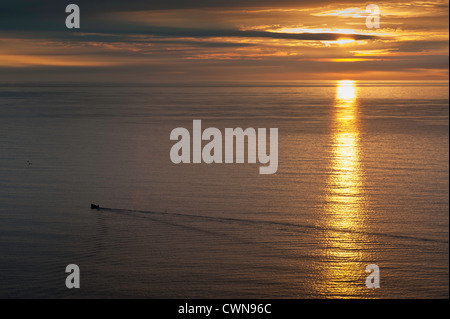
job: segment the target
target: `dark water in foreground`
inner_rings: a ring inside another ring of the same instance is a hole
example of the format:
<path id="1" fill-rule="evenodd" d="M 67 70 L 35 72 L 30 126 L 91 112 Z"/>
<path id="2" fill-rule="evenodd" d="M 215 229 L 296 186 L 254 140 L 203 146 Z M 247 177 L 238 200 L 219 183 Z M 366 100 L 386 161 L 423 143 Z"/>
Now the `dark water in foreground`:
<path id="1" fill-rule="evenodd" d="M 235 298 L 325 298 L 329 297 L 398 298 L 448 298 L 449 108 L 448 83 L 388 82 L 316 82 L 271 85 L 154 86 L 85 85 L 2 83 L 0 90 L 0 297 L 62 297 Z M 259 164 L 173 165 L 168 154 L 174 142 L 169 140 L 170 131 L 178 126 L 191 129 L 193 119 L 201 119 L 204 127 L 279 128 L 279 167 L 276 175 L 258 175 Z M 81 290 L 68 290 L 65 286 L 65 266 L 73 263 L 81 267 Z M 365 287 L 365 266 L 374 263 L 381 268 L 381 289 L 370 290 Z M 89 209 L 90 202 L 110 208 L 97 211 Z"/>

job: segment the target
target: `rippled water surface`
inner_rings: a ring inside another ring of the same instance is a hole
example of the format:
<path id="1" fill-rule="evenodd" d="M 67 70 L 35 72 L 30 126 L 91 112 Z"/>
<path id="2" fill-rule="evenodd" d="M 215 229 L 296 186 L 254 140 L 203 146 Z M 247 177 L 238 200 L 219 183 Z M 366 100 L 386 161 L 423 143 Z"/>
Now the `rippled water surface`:
<path id="1" fill-rule="evenodd" d="M 448 203 L 449 195 L 448 82 L 326 82 L 261 84 L 155 85 L 122 85 L 1 83 L 0 93 L 0 297 L 62 297 L 229 298 L 233 297 L 278 298 L 448 298 Z M 194 119 L 201 119 L 203 128 L 279 128 L 279 167 L 276 175 L 259 175 L 259 164 L 171 164 L 169 153 L 174 142 L 169 139 L 171 130 L 179 126 L 191 130 Z M 81 268 L 81 290 L 65 289 L 65 266 L 74 263 Z M 381 289 L 370 290 L 365 287 L 365 267 L 375 263 L 381 268 Z M 99 203 L 105 209 L 91 210 L 90 203 Z"/>

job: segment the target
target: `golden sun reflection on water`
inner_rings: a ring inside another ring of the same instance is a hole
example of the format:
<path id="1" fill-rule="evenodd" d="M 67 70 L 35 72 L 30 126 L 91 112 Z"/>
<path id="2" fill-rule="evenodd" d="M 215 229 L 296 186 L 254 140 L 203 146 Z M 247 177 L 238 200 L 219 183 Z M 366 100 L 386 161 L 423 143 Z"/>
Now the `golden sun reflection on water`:
<path id="1" fill-rule="evenodd" d="M 364 258 L 364 247 L 367 240 L 363 234 L 365 217 L 363 186 L 363 174 L 360 162 L 360 140 L 357 95 L 357 89 L 354 81 L 338 81 L 336 89 L 336 97 L 333 109 L 331 154 L 329 168 L 329 176 L 326 187 L 324 212 L 321 224 L 326 230 L 322 235 L 321 241 L 324 247 L 322 259 L 324 267 L 321 271 L 321 278 L 318 287 L 319 293 L 325 296 L 340 297 L 360 297 L 365 287 L 364 276 L 364 266 L 361 262 Z"/>

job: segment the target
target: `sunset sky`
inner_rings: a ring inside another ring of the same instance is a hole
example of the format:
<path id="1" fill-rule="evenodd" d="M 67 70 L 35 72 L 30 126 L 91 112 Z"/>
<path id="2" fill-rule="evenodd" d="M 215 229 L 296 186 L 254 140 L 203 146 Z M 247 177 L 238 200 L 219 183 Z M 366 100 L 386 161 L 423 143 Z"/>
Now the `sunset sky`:
<path id="1" fill-rule="evenodd" d="M 179 82 L 192 81 L 233 81 L 334 80 L 347 79 L 358 80 L 448 80 L 448 27 L 449 10 L 448 1 L 376 1 L 280 0 L 275 1 L 257 0 L 208 0 L 96 1 L 76 0 L 71 2 L 51 1 L 1 0 L 0 5 L 0 81 L 38 80 Z M 81 10 L 81 29 L 71 31 L 65 27 L 65 6 L 71 3 L 77 3 Z M 381 27 L 377 29 L 366 28 L 366 6 L 372 3 L 381 8 Z"/>

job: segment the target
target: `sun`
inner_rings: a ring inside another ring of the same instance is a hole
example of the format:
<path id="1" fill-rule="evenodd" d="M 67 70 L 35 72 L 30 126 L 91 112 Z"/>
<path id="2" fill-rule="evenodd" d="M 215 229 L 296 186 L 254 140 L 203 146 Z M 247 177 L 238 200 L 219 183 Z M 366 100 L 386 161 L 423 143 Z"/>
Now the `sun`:
<path id="1" fill-rule="evenodd" d="M 345 39 L 340 39 L 336 40 L 336 43 L 342 46 L 343 45 L 353 43 L 356 41 L 353 39 L 347 39 L 343 38 Z"/>
<path id="2" fill-rule="evenodd" d="M 337 82 L 337 96 L 338 100 L 350 101 L 354 101 L 356 97 L 356 92 L 355 81 L 351 80 L 341 80 Z M 340 106 L 346 106 L 344 107 L 350 106 L 353 104 L 351 103 L 344 103 Z"/>

